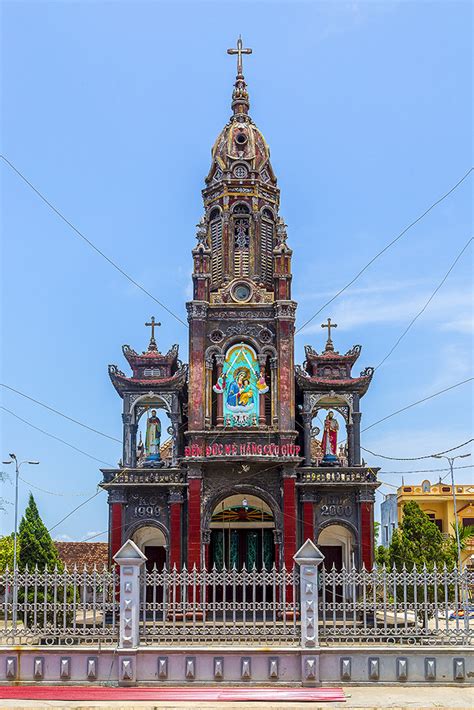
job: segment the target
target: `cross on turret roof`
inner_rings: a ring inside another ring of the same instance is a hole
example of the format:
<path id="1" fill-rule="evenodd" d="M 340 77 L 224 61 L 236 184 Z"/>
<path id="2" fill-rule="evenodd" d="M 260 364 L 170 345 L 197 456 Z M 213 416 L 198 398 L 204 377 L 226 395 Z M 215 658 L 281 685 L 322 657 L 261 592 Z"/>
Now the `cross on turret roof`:
<path id="1" fill-rule="evenodd" d="M 237 55 L 237 76 L 243 76 L 243 69 L 242 54 L 251 54 L 253 49 L 247 48 L 243 48 L 243 43 L 240 34 L 237 43 L 237 48 L 231 48 L 227 49 L 227 53 L 231 55 Z"/>

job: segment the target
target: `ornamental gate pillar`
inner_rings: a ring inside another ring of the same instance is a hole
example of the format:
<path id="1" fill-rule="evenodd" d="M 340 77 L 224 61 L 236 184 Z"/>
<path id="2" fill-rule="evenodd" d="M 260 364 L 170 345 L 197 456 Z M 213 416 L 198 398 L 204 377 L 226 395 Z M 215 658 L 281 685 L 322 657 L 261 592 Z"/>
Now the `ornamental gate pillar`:
<path id="1" fill-rule="evenodd" d="M 312 541 L 308 538 L 294 556 L 294 560 L 300 569 L 300 601 L 301 629 L 301 646 L 303 650 L 301 657 L 302 669 L 302 679 L 303 685 L 315 685 L 319 680 L 319 657 L 313 654 L 319 648 L 318 637 L 318 567 L 324 559 L 324 556 Z"/>
<path id="2" fill-rule="evenodd" d="M 114 557 L 114 561 L 120 566 L 120 609 L 119 613 L 120 619 L 118 655 L 119 673 L 119 683 L 123 685 L 135 684 L 136 680 L 136 654 L 139 644 L 140 600 L 140 570 L 147 559 L 134 542 L 128 539 Z"/>

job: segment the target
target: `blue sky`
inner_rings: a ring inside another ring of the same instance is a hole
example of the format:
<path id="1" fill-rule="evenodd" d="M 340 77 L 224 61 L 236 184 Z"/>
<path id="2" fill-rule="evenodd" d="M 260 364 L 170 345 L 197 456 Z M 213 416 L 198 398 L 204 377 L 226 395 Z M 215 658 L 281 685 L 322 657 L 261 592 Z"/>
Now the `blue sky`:
<path id="1" fill-rule="evenodd" d="M 253 118 L 266 137 L 281 190 L 281 207 L 294 253 L 294 296 L 299 303 L 298 321 L 301 325 L 379 250 L 467 172 L 472 162 L 471 67 L 472 6 L 467 2 L 171 2 L 36 2 L 2 3 L 3 153 L 88 237 L 183 319 L 190 292 L 191 250 L 202 209 L 200 191 L 210 163 L 210 148 L 229 116 L 236 61 L 225 54 L 240 32 L 255 53 L 244 61 Z M 164 324 L 157 335 L 162 350 L 178 341 L 184 361 L 187 355 L 187 330 L 97 256 L 5 166 L 1 165 L 3 213 L 2 285 L 3 347 L 2 381 L 112 436 L 121 436 L 121 403 L 107 376 L 108 362 L 125 369 L 121 344 L 143 350 L 148 342 L 144 322 L 153 314 Z M 472 176 L 407 234 L 296 338 L 297 361 L 302 362 L 305 342 L 321 350 L 325 341 L 320 325 L 329 315 L 339 324 L 333 340 L 340 351 L 362 343 L 361 367 L 378 363 L 432 291 L 472 233 Z M 423 316 L 376 375 L 363 404 L 363 426 L 472 374 L 471 246 Z M 22 469 L 22 477 L 57 496 L 33 490 L 48 527 L 85 499 L 77 493 L 93 494 L 100 477 L 97 463 L 2 412 L 2 459 L 9 451 L 42 461 L 40 466 Z M 457 445 L 472 436 L 472 397 L 467 384 L 369 429 L 362 445 L 390 456 L 418 456 Z M 4 407 L 101 460 L 116 463 L 121 446 L 75 425 L 14 394 L 2 392 Z M 58 538 L 79 540 L 107 528 L 106 496 L 102 493 L 53 531 Z M 430 462 L 386 462 L 386 472 L 439 467 Z M 13 507 L 0 517 L 2 533 L 13 529 Z M 458 481 L 472 481 L 472 468 L 458 471 Z M 20 504 L 23 509 L 30 487 L 21 482 Z M 13 501 L 13 485 L 4 483 L 3 497 Z M 394 486 L 401 476 L 387 473 L 380 477 Z M 405 481 L 418 481 L 431 474 L 406 474 Z"/>

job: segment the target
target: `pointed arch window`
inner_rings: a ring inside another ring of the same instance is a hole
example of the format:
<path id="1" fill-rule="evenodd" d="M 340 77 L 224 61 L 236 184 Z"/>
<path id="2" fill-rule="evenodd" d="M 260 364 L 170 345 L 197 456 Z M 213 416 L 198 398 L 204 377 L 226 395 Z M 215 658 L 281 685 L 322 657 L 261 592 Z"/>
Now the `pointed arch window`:
<path id="1" fill-rule="evenodd" d="M 244 204 L 237 204 L 233 211 L 233 230 L 234 252 L 234 276 L 245 276 L 249 274 L 250 229 L 250 211 L 248 206 Z"/>
<path id="2" fill-rule="evenodd" d="M 261 252 L 261 260 L 262 276 L 265 283 L 271 286 L 273 278 L 273 259 L 274 237 L 274 218 L 272 212 L 268 209 L 264 209 L 262 215 L 260 235 L 261 234 L 260 244 Z"/>
<path id="3" fill-rule="evenodd" d="M 222 237 L 222 222 L 220 210 L 218 208 L 214 208 L 209 215 L 211 254 L 211 276 L 213 285 L 218 285 L 222 279 L 223 271 Z"/>

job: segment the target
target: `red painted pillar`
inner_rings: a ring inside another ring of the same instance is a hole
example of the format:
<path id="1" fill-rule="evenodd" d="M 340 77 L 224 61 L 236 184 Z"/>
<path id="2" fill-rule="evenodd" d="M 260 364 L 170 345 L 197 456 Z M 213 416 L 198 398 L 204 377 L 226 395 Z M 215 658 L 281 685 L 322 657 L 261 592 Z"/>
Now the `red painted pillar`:
<path id="1" fill-rule="evenodd" d="M 296 493 L 294 471 L 291 475 L 286 475 L 283 480 L 283 530 L 284 562 L 287 569 L 291 569 L 294 564 L 293 556 L 296 554 Z"/>
<path id="2" fill-rule="evenodd" d="M 309 501 L 303 501 L 303 537 L 302 544 L 308 539 L 314 541 L 314 521 L 313 506 L 313 502 Z"/>
<path id="3" fill-rule="evenodd" d="M 373 511 L 373 502 L 362 501 L 360 504 L 360 524 L 361 546 L 361 560 L 367 570 L 372 569 L 374 557 L 374 544 Z"/>
<path id="4" fill-rule="evenodd" d="M 122 545 L 122 503 L 111 503 L 110 524 L 110 548 L 111 564 L 116 553 L 118 552 Z"/>
<path id="5" fill-rule="evenodd" d="M 182 553 L 181 547 L 182 533 L 181 519 L 182 515 L 182 498 L 181 494 L 177 494 L 171 493 L 170 498 L 170 537 L 169 560 L 169 568 L 172 569 L 174 565 L 179 570 L 182 565 L 181 555 Z"/>
<path id="6" fill-rule="evenodd" d="M 188 539 L 187 548 L 187 568 L 191 570 L 194 564 L 199 569 L 201 562 L 201 477 L 188 478 L 188 526 L 187 535 Z"/>

